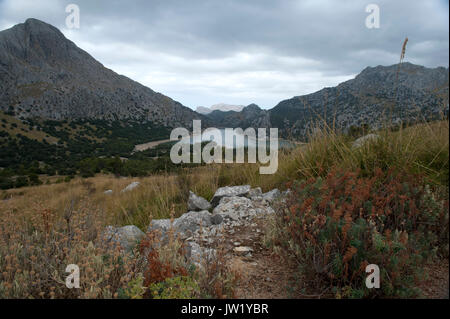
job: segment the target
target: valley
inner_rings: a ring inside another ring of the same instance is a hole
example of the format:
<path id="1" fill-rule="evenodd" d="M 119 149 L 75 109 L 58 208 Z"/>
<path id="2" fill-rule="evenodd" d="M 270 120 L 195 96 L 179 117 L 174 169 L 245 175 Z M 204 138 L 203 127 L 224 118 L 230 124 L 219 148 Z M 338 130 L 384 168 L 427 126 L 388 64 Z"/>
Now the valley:
<path id="1" fill-rule="evenodd" d="M 70 40 L 57 28 L 41 20 L 30 18 L 0 33 L 0 298 L 19 299 L 210 299 L 240 298 L 297 299 L 448 298 L 449 210 L 449 138 L 448 67 L 427 67 L 400 60 L 400 64 L 367 66 L 352 79 L 314 92 L 285 99 L 266 110 L 253 103 L 246 106 L 222 103 L 194 110 L 171 98 L 107 68 Z M 276 149 L 254 153 L 257 137 L 246 142 L 242 135 L 227 137 L 217 161 L 200 160 L 206 155 L 212 159 L 209 137 L 201 135 L 212 126 L 221 134 L 230 128 L 277 130 Z M 175 143 L 168 138 L 175 127 L 187 132 L 178 144 L 187 146 L 187 161 L 176 161 L 169 155 Z M 74 264 L 81 269 L 81 289 L 70 289 L 65 285 L 66 267 Z M 373 289 L 365 284 L 367 267 L 374 264 L 380 267 L 381 288 Z M 226 148 L 233 150 L 231 158 L 222 162 Z M 237 146 L 243 146 L 243 162 L 238 160 Z M 267 173 L 261 173 L 273 161 L 277 168 Z M 199 143 L 195 144 L 190 132 L 195 132 Z"/>

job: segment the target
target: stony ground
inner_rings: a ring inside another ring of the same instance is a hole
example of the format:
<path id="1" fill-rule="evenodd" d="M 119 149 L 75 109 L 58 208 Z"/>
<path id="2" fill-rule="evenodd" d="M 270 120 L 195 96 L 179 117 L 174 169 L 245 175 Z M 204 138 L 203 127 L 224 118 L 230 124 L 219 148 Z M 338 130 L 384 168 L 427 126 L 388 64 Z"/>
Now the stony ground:
<path id="1" fill-rule="evenodd" d="M 246 185 L 220 188 L 210 202 L 191 192 L 188 204 L 190 211 L 173 221 L 169 219 L 153 220 L 147 231 L 160 230 L 164 235 L 171 227 L 185 242 L 191 262 L 201 267 L 205 260 L 211 260 L 220 255 L 233 272 L 237 274 L 239 279 L 235 288 L 235 294 L 237 298 L 255 299 L 260 298 L 264 299 L 311 298 L 334 298 L 329 294 L 302 294 L 301 280 L 295 276 L 297 272 L 295 262 L 286 257 L 280 256 L 271 248 L 266 245 L 266 235 L 270 231 L 275 211 L 273 207 L 282 200 L 285 195 L 276 189 L 263 194 L 259 188 L 253 189 Z M 447 259 L 439 262 L 434 262 L 424 267 L 424 272 L 428 276 L 417 284 L 423 292 L 423 298 L 449 298 L 449 263 Z M 128 246 L 137 238 L 144 235 L 136 226 L 126 226 L 118 229 L 109 228 L 109 231 L 119 235 L 122 246 Z"/>
<path id="2" fill-rule="evenodd" d="M 255 299 L 285 299 L 293 297 L 290 291 L 290 286 L 295 279 L 293 275 L 295 268 L 293 265 L 288 265 L 285 260 L 264 245 L 265 217 L 255 222 L 256 226 L 252 227 L 244 226 L 238 228 L 234 235 L 227 238 L 227 242 L 231 244 L 238 242 L 253 249 L 251 256 L 245 256 L 230 249 L 230 258 L 228 263 L 232 270 L 240 274 L 240 279 L 236 288 L 236 295 L 238 298 Z M 262 232 L 255 232 L 255 230 L 262 229 Z"/>
<path id="3" fill-rule="evenodd" d="M 423 294 L 423 298 L 436 299 L 449 299 L 449 263 L 448 259 L 444 259 L 438 262 L 434 262 L 431 264 L 424 267 L 424 273 L 428 275 L 429 278 L 424 280 L 419 283 L 418 287 L 422 290 Z"/>
<path id="4" fill-rule="evenodd" d="M 294 293 L 293 283 L 298 283 L 299 281 L 294 275 L 296 268 L 294 264 L 274 253 L 272 249 L 265 246 L 263 242 L 265 223 L 264 218 L 257 221 L 258 228 L 263 230 L 255 235 L 255 227 L 251 227 L 245 226 L 238 229 L 233 236 L 229 236 L 226 240 L 228 244 L 230 258 L 229 263 L 232 269 L 241 275 L 241 277 L 236 288 L 236 298 L 256 299 L 260 298 L 265 299 L 314 298 L 333 298 L 333 295 L 313 295 L 301 294 L 297 289 Z M 444 259 L 440 261 L 436 261 L 431 264 L 424 267 L 424 273 L 429 277 L 418 283 L 418 287 L 422 290 L 423 294 L 421 298 L 432 299 L 449 299 L 449 261 Z M 233 251 L 232 246 L 236 241 L 252 248 L 253 252 L 251 256 L 247 257 Z"/>

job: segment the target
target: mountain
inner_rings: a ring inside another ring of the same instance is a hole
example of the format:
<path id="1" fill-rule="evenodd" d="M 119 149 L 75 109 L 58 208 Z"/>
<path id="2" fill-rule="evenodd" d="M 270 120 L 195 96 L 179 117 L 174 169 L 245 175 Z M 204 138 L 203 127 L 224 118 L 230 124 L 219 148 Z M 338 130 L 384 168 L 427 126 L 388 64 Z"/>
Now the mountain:
<path id="1" fill-rule="evenodd" d="M 304 139 L 312 129 L 316 122 L 326 120 L 328 124 L 347 132 L 352 127 L 368 126 L 374 129 L 381 127 L 387 120 L 393 123 L 408 122 L 414 122 L 441 118 L 443 114 L 448 116 L 448 101 L 449 69 L 443 67 L 429 68 L 409 63 L 403 63 L 387 66 L 367 67 L 355 78 L 342 83 L 335 87 L 326 88 L 311 94 L 295 97 L 282 101 L 269 111 L 270 123 L 272 127 L 278 127 L 283 136 L 291 136 Z"/>
<path id="2" fill-rule="evenodd" d="M 265 110 L 263 110 L 255 104 L 250 104 L 242 109 L 240 112 L 236 111 L 225 111 L 215 110 L 210 113 L 206 115 L 216 127 L 223 128 L 229 127 L 233 128 L 238 127 L 244 128 L 251 127 L 270 127 L 269 113 Z"/>
<path id="3" fill-rule="evenodd" d="M 360 127 L 378 128 L 389 120 L 395 123 L 438 119 L 448 115 L 448 68 L 431 68 L 405 63 L 388 66 L 368 67 L 353 79 L 308 95 L 298 96 L 282 101 L 270 110 L 263 110 L 253 103 L 244 107 L 221 104 L 212 106 L 206 115 L 199 114 L 177 102 L 105 67 L 66 38 L 57 28 L 36 19 L 29 19 L 24 23 L 0 32 L 0 175 L 22 174 L 25 167 L 33 167 L 33 172 L 38 172 L 43 166 L 48 174 L 72 175 L 85 165 L 86 159 L 108 158 L 112 156 L 130 157 L 136 144 L 167 139 L 172 128 L 180 126 L 190 128 L 194 119 L 202 119 L 202 127 L 255 127 L 277 127 L 281 136 L 305 141 L 317 122 L 325 120 L 329 125 L 344 131 Z M 159 157 L 168 150 L 159 149 L 155 154 L 135 154 L 141 161 L 149 157 Z M 150 164 L 165 168 L 167 162 Z M 137 174 L 130 161 L 130 170 Z"/>
<path id="4" fill-rule="evenodd" d="M 217 110 L 218 111 L 226 112 L 231 111 L 240 112 L 245 107 L 242 105 L 234 105 L 222 103 L 218 103 L 220 104 L 215 104 L 208 108 L 206 107 L 200 106 L 196 108 L 196 112 L 200 113 L 205 115 Z"/>
<path id="5" fill-rule="evenodd" d="M 64 36 L 57 28 L 36 19 L 29 19 L 0 33 L 0 188 L 9 188 L 15 176 L 33 174 L 55 174 L 71 176 L 78 173 L 88 176 L 100 171 L 108 162 L 116 168 L 123 167 L 115 173 L 135 176 L 166 169 L 172 164 L 169 160 L 167 146 L 162 146 L 155 151 L 133 155 L 135 145 L 169 138 L 172 127 L 192 127 L 192 119 L 202 119 L 208 126 L 208 119 L 175 101 L 107 68 Z M 136 159 L 121 166 L 119 157 L 132 158 Z"/>
<path id="6" fill-rule="evenodd" d="M 202 106 L 198 106 L 195 111 L 198 113 L 206 115 L 207 114 L 211 113 L 213 111 L 210 108 Z"/>
<path id="7" fill-rule="evenodd" d="M 202 118 L 197 113 L 177 102 L 105 67 L 91 56 L 65 37 L 57 28 L 36 19 L 28 19 L 24 23 L 0 32 L 0 110 L 15 114 L 16 117 L 27 118 L 35 117 L 56 120 L 73 119 L 120 120 L 134 120 L 166 127 L 191 127 L 193 118 Z"/>
<path id="8" fill-rule="evenodd" d="M 244 129 L 248 127 L 275 127 L 279 129 L 279 134 L 284 137 L 305 140 L 318 122 L 322 124 L 325 119 L 329 125 L 346 132 L 355 128 L 368 127 L 372 129 L 377 129 L 387 122 L 397 124 L 401 122 L 413 123 L 418 121 L 438 119 L 448 115 L 449 106 L 448 101 L 449 69 L 443 67 L 429 68 L 409 63 L 403 63 L 387 66 L 367 67 L 355 78 L 342 83 L 335 87 L 325 88 L 314 93 L 294 97 L 280 102 L 273 108 L 269 110 L 263 110 L 255 105 L 246 106 L 241 112 L 226 112 L 214 111 L 206 115 L 212 120 L 214 124 L 220 127 L 240 127 Z"/>

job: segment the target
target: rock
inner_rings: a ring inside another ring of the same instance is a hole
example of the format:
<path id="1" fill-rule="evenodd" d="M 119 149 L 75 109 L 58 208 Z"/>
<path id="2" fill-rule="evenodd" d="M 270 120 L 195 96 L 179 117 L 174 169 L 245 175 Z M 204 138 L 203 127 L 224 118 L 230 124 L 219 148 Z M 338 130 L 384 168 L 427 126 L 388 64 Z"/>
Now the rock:
<path id="1" fill-rule="evenodd" d="M 200 224 L 203 227 L 207 227 L 212 225 L 211 215 L 208 211 L 204 210 L 199 212 L 195 211 L 191 211 L 174 220 L 172 225 L 174 232 L 182 237 L 187 237 L 191 236 L 194 232 L 200 228 Z M 166 238 L 167 233 L 171 226 L 171 219 L 160 219 L 158 220 L 152 220 L 147 230 L 149 232 L 157 230 L 161 232 L 163 239 Z"/>
<path id="2" fill-rule="evenodd" d="M 211 201 L 212 206 L 215 207 L 219 204 L 220 200 L 225 197 L 242 196 L 246 196 L 249 192 L 251 188 L 250 185 L 244 185 L 240 186 L 228 186 L 217 189 Z"/>
<path id="3" fill-rule="evenodd" d="M 201 224 L 203 228 L 212 225 L 211 219 L 211 215 L 208 211 L 204 210 L 199 212 L 191 211 L 182 215 L 182 216 L 176 219 L 175 220 L 173 225 L 177 232 L 184 234 L 194 233 L 198 229 L 199 229 Z"/>
<path id="4" fill-rule="evenodd" d="M 240 255 L 245 255 L 250 254 L 253 250 L 253 249 L 247 246 L 238 246 L 233 249 L 234 252 Z"/>
<path id="5" fill-rule="evenodd" d="M 188 209 L 191 211 L 197 211 L 208 210 L 211 208 L 211 204 L 205 199 L 202 197 L 198 196 L 190 190 L 189 194 L 188 205 Z"/>
<path id="6" fill-rule="evenodd" d="M 152 220 L 149 226 L 148 227 L 147 232 L 151 232 L 156 230 L 160 231 L 161 235 L 163 235 L 170 229 L 171 225 L 171 219 L 158 219 L 156 220 Z"/>
<path id="7" fill-rule="evenodd" d="M 113 241 L 120 244 L 123 249 L 128 252 L 132 250 L 136 245 L 145 235 L 139 228 L 133 225 L 128 225 L 122 227 L 116 228 L 112 226 L 107 226 L 104 234 L 106 241 Z"/>
<path id="8" fill-rule="evenodd" d="M 240 197 L 235 196 L 231 197 L 225 197 L 221 199 L 219 204 L 213 211 L 213 215 L 218 214 L 225 218 L 235 221 L 248 216 L 252 216 L 256 215 L 256 211 L 251 200 L 245 197 Z"/>
<path id="9" fill-rule="evenodd" d="M 214 225 L 218 225 L 222 223 L 223 219 L 222 215 L 218 214 L 213 214 L 211 217 L 211 223 Z"/>
<path id="10" fill-rule="evenodd" d="M 381 137 L 379 135 L 373 134 L 368 134 L 366 135 L 361 137 L 355 140 L 352 145 L 352 148 L 359 148 L 365 144 L 367 142 L 372 142 L 377 140 Z"/>
<path id="11" fill-rule="evenodd" d="M 268 201 L 269 203 L 273 203 L 281 194 L 279 190 L 277 188 L 263 194 L 262 196 L 264 200 Z"/>
<path id="12" fill-rule="evenodd" d="M 112 195 L 113 193 L 113 191 L 111 190 L 107 190 L 103 192 L 105 193 L 104 194 L 108 195 Z"/>
<path id="13" fill-rule="evenodd" d="M 120 192 L 124 193 L 122 192 L 127 192 L 132 190 L 139 186 L 140 184 L 140 182 L 133 182 L 131 183 Z"/>
<path id="14" fill-rule="evenodd" d="M 292 192 L 292 190 L 290 189 L 286 189 L 288 190 L 283 191 L 281 195 L 282 197 L 286 197 L 290 195 Z"/>
<path id="15" fill-rule="evenodd" d="M 255 187 L 257 188 L 252 188 L 247 195 L 247 197 L 253 200 L 256 200 L 261 198 L 262 196 L 262 189 L 259 187 Z"/>
<path id="16" fill-rule="evenodd" d="M 188 242 L 186 246 L 186 256 L 189 262 L 195 265 L 200 268 L 203 268 L 202 263 L 203 261 L 207 262 L 216 257 L 216 250 L 214 249 L 201 247 L 200 245 L 195 242 Z"/>
<path id="17" fill-rule="evenodd" d="M 262 207 L 256 207 L 255 210 L 257 215 L 267 215 L 274 214 L 275 212 L 275 210 L 270 206 L 264 206 Z"/>

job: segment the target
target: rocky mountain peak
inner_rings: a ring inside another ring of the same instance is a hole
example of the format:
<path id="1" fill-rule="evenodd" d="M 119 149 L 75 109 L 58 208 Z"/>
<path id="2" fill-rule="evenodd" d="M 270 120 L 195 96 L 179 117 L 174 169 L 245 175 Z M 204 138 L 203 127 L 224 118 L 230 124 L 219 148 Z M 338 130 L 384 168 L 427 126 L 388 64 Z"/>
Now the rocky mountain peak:
<path id="1" fill-rule="evenodd" d="M 279 128 L 284 136 L 296 136 L 303 139 L 310 134 L 313 124 L 324 120 L 345 131 L 353 127 L 368 126 L 373 129 L 380 128 L 387 120 L 397 124 L 401 122 L 412 123 L 426 119 L 430 120 L 442 118 L 442 114 L 448 114 L 448 95 L 449 75 L 448 68 L 441 67 L 435 68 L 430 68 L 406 62 L 405 63 L 386 66 L 367 67 L 353 79 L 344 82 L 335 87 L 326 88 L 311 94 L 295 97 L 282 101 L 275 107 L 269 111 L 271 125 Z M 393 118 L 387 119 L 388 114 Z"/>
<path id="2" fill-rule="evenodd" d="M 0 32 L 0 110 L 12 112 L 18 117 L 36 117 L 55 120 L 84 118 L 113 120 L 128 119 L 151 122 L 158 126 L 174 127 L 178 126 L 191 127 L 192 119 L 201 117 L 197 113 L 175 101 L 105 67 L 86 52 L 79 48 L 56 28 L 37 19 L 28 19 L 23 23 Z"/>
<path id="3" fill-rule="evenodd" d="M 247 110 L 261 110 L 261 109 L 257 104 L 251 103 L 253 104 L 250 104 L 243 109 Z"/>
<path id="4" fill-rule="evenodd" d="M 369 86 L 385 87 L 387 90 L 389 86 L 402 86 L 414 89 L 433 89 L 448 81 L 448 70 L 442 67 L 434 68 L 427 68 L 423 66 L 414 64 L 407 62 L 386 66 L 367 67 L 351 81 L 344 82 L 353 85 L 371 87 Z"/>
<path id="5" fill-rule="evenodd" d="M 86 54 L 81 50 L 77 48 L 75 44 L 67 39 L 58 29 L 46 23 L 36 19 L 27 19 L 25 23 L 19 24 L 7 30 L 0 32 L 0 43 L 2 60 L 7 59 L 11 62 L 19 60 L 26 63 L 39 65 L 45 63 L 52 65 L 56 63 L 69 62 L 73 63 L 82 59 L 88 58 L 92 60 L 93 58 Z"/>

